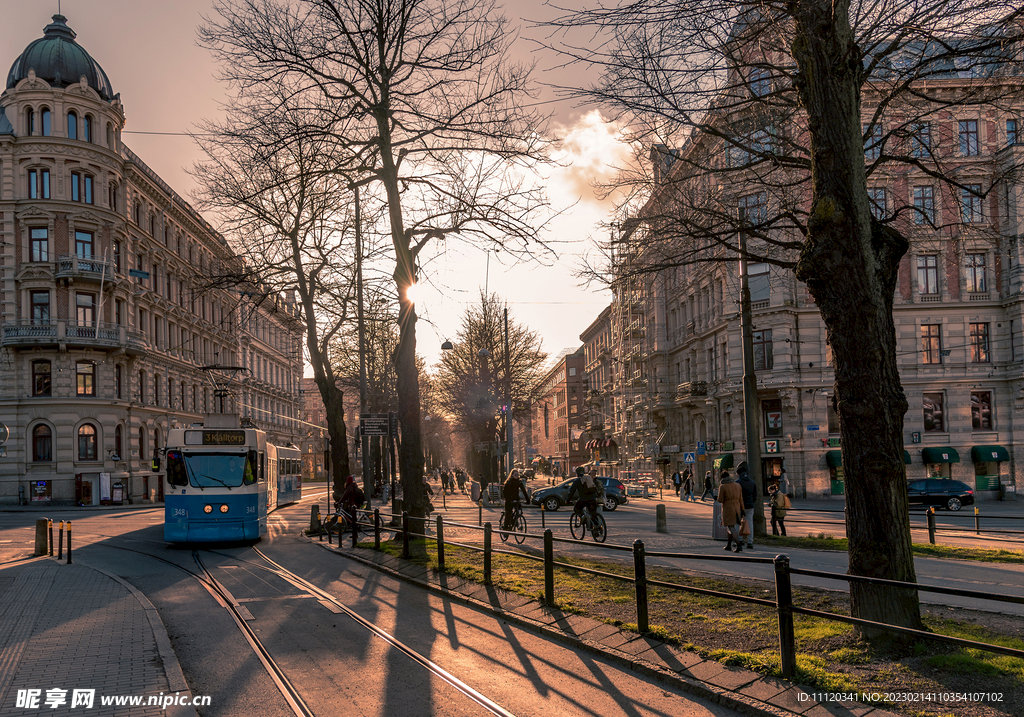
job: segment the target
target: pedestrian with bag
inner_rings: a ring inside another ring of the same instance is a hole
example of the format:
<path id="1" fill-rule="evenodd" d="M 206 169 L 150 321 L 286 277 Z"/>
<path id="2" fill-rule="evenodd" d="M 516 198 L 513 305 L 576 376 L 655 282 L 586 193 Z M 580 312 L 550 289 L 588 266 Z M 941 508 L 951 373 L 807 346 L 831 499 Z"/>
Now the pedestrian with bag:
<path id="1" fill-rule="evenodd" d="M 740 486 L 742 491 L 743 507 L 748 531 L 746 536 L 747 546 L 748 549 L 753 549 L 753 542 L 752 527 L 754 523 L 754 513 L 756 502 L 758 498 L 758 491 L 755 482 L 750 478 L 747 464 L 744 460 L 737 468 L 737 481 Z"/>
<path id="2" fill-rule="evenodd" d="M 773 483 L 769 488 L 771 512 L 771 520 L 772 534 L 777 535 L 786 536 L 786 533 L 784 521 L 787 514 L 790 503 L 788 496 L 781 492 L 779 484 Z"/>
<path id="3" fill-rule="evenodd" d="M 740 484 L 726 472 L 723 471 L 716 501 L 722 504 L 722 523 L 726 528 L 729 534 L 725 550 L 731 550 L 735 552 L 742 552 L 742 544 L 743 540 L 741 536 L 742 523 L 744 515 L 743 506 L 743 493 Z"/>
<path id="4" fill-rule="evenodd" d="M 693 473 L 688 468 L 684 473 L 683 483 L 680 496 L 681 500 L 688 500 L 695 503 L 694 490 L 693 492 L 694 484 Z"/>

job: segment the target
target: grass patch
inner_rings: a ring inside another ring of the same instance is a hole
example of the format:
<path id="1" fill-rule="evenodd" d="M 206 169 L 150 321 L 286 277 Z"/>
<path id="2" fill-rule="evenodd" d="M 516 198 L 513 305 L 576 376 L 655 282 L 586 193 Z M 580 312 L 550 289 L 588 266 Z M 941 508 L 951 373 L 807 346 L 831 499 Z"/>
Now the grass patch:
<path id="1" fill-rule="evenodd" d="M 991 549 L 941 545 L 927 543 L 911 545 L 915 556 L 1013 564 L 1024 564 L 1024 550 Z M 817 550 L 848 551 L 848 542 L 846 538 L 838 538 L 821 533 L 804 537 L 770 535 L 759 539 L 762 544 L 777 547 L 791 547 Z"/>

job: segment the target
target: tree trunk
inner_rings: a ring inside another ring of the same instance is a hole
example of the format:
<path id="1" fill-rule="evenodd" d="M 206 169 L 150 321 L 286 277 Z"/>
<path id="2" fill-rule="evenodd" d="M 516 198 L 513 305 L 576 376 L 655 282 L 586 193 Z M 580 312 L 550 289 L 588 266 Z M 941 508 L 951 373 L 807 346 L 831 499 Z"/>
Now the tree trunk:
<path id="1" fill-rule="evenodd" d="M 332 459 L 331 468 L 333 491 L 332 499 L 335 504 L 339 503 L 344 489 L 346 477 L 350 474 L 350 467 L 346 425 L 344 419 L 343 392 L 331 383 L 325 374 L 321 373 L 315 377 L 324 403 L 330 441 Z"/>
<path id="2" fill-rule="evenodd" d="M 862 57 L 849 26 L 849 0 L 802 0 L 791 5 L 797 26 L 792 51 L 799 68 L 797 89 L 808 118 L 813 192 L 807 239 L 797 267 L 797 277 L 806 282 L 820 309 L 831 345 L 836 378 L 834 405 L 840 417 L 843 465 L 846 477 L 847 527 L 850 574 L 916 583 L 911 547 L 903 453 L 903 417 L 908 407 L 896 364 L 896 338 L 892 310 L 899 261 L 909 247 L 904 237 L 872 220 L 869 208 L 860 114 Z M 921 627 L 917 590 L 851 583 L 851 607 L 854 617 L 916 628 Z"/>

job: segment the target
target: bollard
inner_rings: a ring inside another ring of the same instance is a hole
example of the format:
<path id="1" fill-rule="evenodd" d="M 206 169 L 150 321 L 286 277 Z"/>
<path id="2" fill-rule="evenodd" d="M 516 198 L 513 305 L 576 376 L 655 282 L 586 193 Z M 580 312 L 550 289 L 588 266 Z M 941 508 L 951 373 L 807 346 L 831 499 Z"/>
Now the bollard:
<path id="1" fill-rule="evenodd" d="M 52 519 L 47 519 L 48 535 L 48 556 L 52 557 L 54 555 L 53 550 L 53 546 L 54 542 L 53 537 L 53 523 Z"/>
<path id="2" fill-rule="evenodd" d="M 332 545 L 332 534 L 330 529 L 329 520 L 328 518 L 328 523 L 324 527 L 327 534 L 327 541 L 329 545 Z M 341 544 L 341 540 L 340 529 L 339 530 L 339 548 Z"/>
<path id="3" fill-rule="evenodd" d="M 408 513 L 403 511 L 401 515 L 402 537 L 402 557 L 406 559 L 410 558 L 409 537 L 409 520 Z"/>
<path id="4" fill-rule="evenodd" d="M 381 528 L 380 511 L 376 507 L 374 510 L 374 524 L 375 546 L 375 550 L 380 550 L 381 532 Z"/>
<path id="5" fill-rule="evenodd" d="M 319 505 L 316 504 L 311 506 L 311 512 L 309 532 L 312 533 L 320 530 L 320 518 L 319 520 L 320 512 Z"/>
<path id="6" fill-rule="evenodd" d="M 36 530 L 34 556 L 37 557 L 46 555 L 48 551 L 47 540 L 47 518 L 39 518 L 36 522 Z"/>
<path id="7" fill-rule="evenodd" d="M 72 525 L 71 521 L 67 521 L 67 559 L 66 564 L 72 564 Z"/>
<path id="8" fill-rule="evenodd" d="M 661 533 L 668 533 L 667 526 L 666 508 L 664 504 L 659 504 L 656 508 L 656 532 Z"/>
<path id="9" fill-rule="evenodd" d="M 491 544 L 492 538 L 492 527 L 489 521 L 484 526 L 484 585 L 491 585 L 491 554 L 492 548 Z"/>
<path id="10" fill-rule="evenodd" d="M 544 531 L 544 579 L 545 603 L 552 608 L 555 604 L 553 567 L 554 569 L 553 546 L 553 535 L 552 530 L 548 529 Z"/>
<path id="11" fill-rule="evenodd" d="M 481 526 L 483 525 L 482 516 L 482 510 L 483 508 L 482 501 L 478 501 L 477 506 L 478 504 L 478 525 Z"/>
<path id="12" fill-rule="evenodd" d="M 59 560 L 63 558 L 64 528 L 64 521 L 62 520 L 59 524 L 59 532 L 58 554 L 57 556 Z"/>
<path id="13" fill-rule="evenodd" d="M 444 534 L 443 527 L 443 516 L 439 513 L 436 518 L 436 538 L 438 562 L 439 571 L 443 572 L 445 568 Z"/>
<path id="14" fill-rule="evenodd" d="M 317 508 L 316 521 L 319 540 L 321 543 L 323 540 L 324 529 L 325 527 L 322 522 L 320 514 Z"/>
<path id="15" fill-rule="evenodd" d="M 635 540 L 633 544 L 634 574 L 638 632 L 644 634 L 649 630 L 648 601 L 644 544 L 642 540 Z"/>
<path id="16" fill-rule="evenodd" d="M 792 607 L 792 594 L 791 579 L 789 571 L 790 563 L 788 556 L 778 555 L 774 560 L 776 584 L 781 666 L 782 676 L 787 679 L 792 679 L 795 673 L 796 659 L 795 634 Z"/>
<path id="17" fill-rule="evenodd" d="M 976 506 L 974 510 L 975 516 L 975 524 L 976 534 L 980 534 L 980 512 L 978 507 Z"/>
<path id="18" fill-rule="evenodd" d="M 543 503 L 542 503 L 540 507 L 541 523 L 542 530 L 545 529 L 545 514 L 546 512 Z"/>
<path id="19" fill-rule="evenodd" d="M 927 511 L 927 520 L 929 539 L 930 544 L 935 544 L 935 532 L 936 528 L 935 521 L 935 511 L 934 507 L 930 507 Z"/>

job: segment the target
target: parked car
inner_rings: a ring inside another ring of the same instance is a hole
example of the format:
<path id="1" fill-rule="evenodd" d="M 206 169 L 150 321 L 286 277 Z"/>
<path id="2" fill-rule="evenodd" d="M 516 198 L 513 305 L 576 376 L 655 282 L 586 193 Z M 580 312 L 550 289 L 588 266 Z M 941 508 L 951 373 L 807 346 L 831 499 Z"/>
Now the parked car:
<path id="1" fill-rule="evenodd" d="M 944 507 L 952 511 L 959 511 L 963 505 L 972 505 L 975 501 L 972 488 L 963 482 L 946 479 L 921 479 L 908 482 L 907 488 L 909 505 L 916 505 Z"/>
<path id="2" fill-rule="evenodd" d="M 560 507 L 567 504 L 568 495 L 575 478 L 572 478 L 552 487 L 545 488 L 534 491 L 531 502 L 533 505 L 543 506 L 546 511 L 556 511 Z M 597 478 L 605 486 L 605 495 L 604 510 L 613 511 L 619 506 L 628 502 L 625 488 L 621 481 L 610 477 L 598 476 Z"/>
<path id="3" fill-rule="evenodd" d="M 535 478 L 535 470 L 532 468 L 528 468 L 526 469 L 522 469 L 520 472 L 524 480 L 529 480 Z"/>

